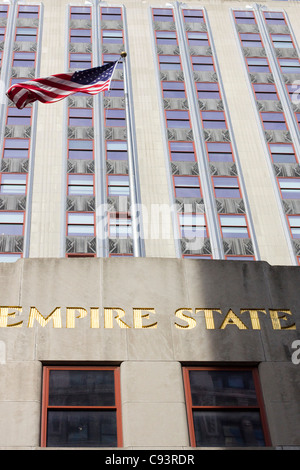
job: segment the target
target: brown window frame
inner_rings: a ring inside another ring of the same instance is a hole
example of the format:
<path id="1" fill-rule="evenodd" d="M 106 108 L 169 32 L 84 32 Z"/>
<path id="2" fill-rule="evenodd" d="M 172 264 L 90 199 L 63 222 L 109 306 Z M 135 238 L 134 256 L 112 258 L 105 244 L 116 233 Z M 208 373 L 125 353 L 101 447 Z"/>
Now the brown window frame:
<path id="1" fill-rule="evenodd" d="M 121 402 L 120 379 L 120 370 L 119 366 L 50 366 L 43 366 L 43 381 L 42 404 L 41 431 L 41 447 L 47 447 L 47 420 L 48 410 L 60 409 L 93 410 L 106 410 L 108 409 L 116 411 L 117 444 L 116 449 L 123 446 L 122 427 Z M 114 370 L 114 376 L 115 404 L 114 406 L 59 406 L 49 406 L 48 402 L 49 394 L 49 376 L 51 370 L 83 370 L 87 371 L 94 370 Z M 84 447 L 88 449 L 92 447 Z"/>
<path id="2" fill-rule="evenodd" d="M 197 409 L 201 410 L 222 411 L 226 410 L 234 412 L 240 410 L 255 410 L 259 412 L 261 420 L 261 424 L 265 442 L 265 444 L 262 448 L 268 447 L 272 445 L 268 428 L 261 389 L 259 381 L 258 369 L 254 367 L 231 367 L 221 366 L 217 367 L 193 366 L 185 366 L 183 370 L 184 388 L 185 392 L 187 413 L 188 425 L 190 440 L 190 444 L 192 447 L 196 447 L 196 440 L 193 417 L 193 410 Z M 189 370 L 201 370 L 206 371 L 210 370 L 219 371 L 251 371 L 253 376 L 254 383 L 257 401 L 257 405 L 253 406 L 200 406 L 192 404 L 192 400 L 189 376 Z M 216 445 L 219 447 L 226 447 L 221 445 Z M 242 446 L 241 449 L 248 447 L 246 446 Z"/>

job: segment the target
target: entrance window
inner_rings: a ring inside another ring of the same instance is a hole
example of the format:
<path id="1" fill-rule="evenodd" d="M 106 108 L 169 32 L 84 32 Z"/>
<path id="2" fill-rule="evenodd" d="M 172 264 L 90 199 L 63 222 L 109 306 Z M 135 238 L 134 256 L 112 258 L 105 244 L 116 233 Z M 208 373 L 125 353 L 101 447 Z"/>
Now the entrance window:
<path id="1" fill-rule="evenodd" d="M 119 373 L 119 367 L 56 367 L 46 366 L 44 370 L 42 425 L 42 447 L 117 447 L 122 445 L 121 428 Z"/>

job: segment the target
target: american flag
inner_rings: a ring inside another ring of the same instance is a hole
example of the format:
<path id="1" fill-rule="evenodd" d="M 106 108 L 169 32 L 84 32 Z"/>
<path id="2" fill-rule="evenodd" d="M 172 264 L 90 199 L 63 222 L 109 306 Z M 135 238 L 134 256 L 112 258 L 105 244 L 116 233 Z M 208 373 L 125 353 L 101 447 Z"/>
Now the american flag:
<path id="1" fill-rule="evenodd" d="M 43 103 L 51 103 L 59 101 L 74 93 L 81 92 L 94 95 L 102 91 L 108 90 L 109 88 L 113 73 L 118 62 L 110 62 L 105 65 L 71 73 L 64 73 L 55 75 L 45 78 L 39 78 L 24 82 L 12 85 L 6 93 L 10 100 L 14 102 L 18 109 L 22 109 L 28 104 L 38 100 Z"/>

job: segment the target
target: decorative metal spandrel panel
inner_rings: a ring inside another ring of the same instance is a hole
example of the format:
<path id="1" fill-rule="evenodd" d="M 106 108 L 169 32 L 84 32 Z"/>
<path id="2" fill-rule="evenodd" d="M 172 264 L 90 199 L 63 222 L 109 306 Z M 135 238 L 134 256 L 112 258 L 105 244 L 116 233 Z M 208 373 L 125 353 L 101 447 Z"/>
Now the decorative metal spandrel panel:
<path id="1" fill-rule="evenodd" d="M 28 159 L 13 158 L 11 159 L 3 159 L 2 158 L 0 171 L 2 172 L 21 173 L 27 173 L 29 169 L 29 163 Z"/>
<path id="2" fill-rule="evenodd" d="M 125 212 L 129 212 L 131 206 L 130 197 L 124 196 L 109 196 L 107 199 L 107 208 L 108 212 L 113 213 Z"/>
<path id="3" fill-rule="evenodd" d="M 36 52 L 37 50 L 37 43 L 33 42 L 29 42 L 22 41 L 18 42 L 15 42 L 13 48 L 14 51 L 21 52 Z"/>
<path id="4" fill-rule="evenodd" d="M 119 109 L 125 109 L 126 106 L 124 97 L 109 97 L 109 93 L 108 91 L 108 96 L 104 97 L 103 104 L 104 108 L 107 109 L 114 109 L 112 108 Z"/>
<path id="5" fill-rule="evenodd" d="M 69 253 L 91 253 L 95 254 L 96 252 L 96 241 L 95 237 L 67 237 L 66 240 L 66 252 Z"/>
<path id="6" fill-rule="evenodd" d="M 282 201 L 283 206 L 285 214 L 290 214 L 288 215 L 295 214 L 299 214 L 300 212 L 300 201 L 298 200 L 287 200 L 287 199 Z"/>
<path id="7" fill-rule="evenodd" d="M 70 43 L 69 46 L 69 52 L 72 53 L 92 53 L 92 44 L 88 43 Z"/>
<path id="8" fill-rule="evenodd" d="M 185 79 L 183 72 L 180 70 L 163 70 L 165 71 L 160 71 L 160 80 L 163 81 L 184 81 Z"/>
<path id="9" fill-rule="evenodd" d="M 23 250 L 23 236 L 7 235 L 0 234 L 0 252 L 9 253 L 7 252 L 16 253 L 21 253 Z"/>
<path id="10" fill-rule="evenodd" d="M 90 212 L 94 212 L 95 210 L 95 197 L 87 196 L 68 196 L 67 198 L 66 205 L 66 209 L 67 211 Z"/>
<path id="11" fill-rule="evenodd" d="M 182 253 L 183 255 L 190 254 L 195 254 L 208 255 L 212 254 L 211 244 L 209 239 L 207 238 L 199 238 L 195 237 L 194 239 L 188 239 L 184 238 L 180 241 Z"/>
<path id="12" fill-rule="evenodd" d="M 176 31 L 176 27 L 175 22 L 166 22 L 154 21 L 153 24 L 154 30 L 159 31 Z"/>
<path id="13" fill-rule="evenodd" d="M 180 54 L 180 50 L 179 46 L 175 45 L 169 45 L 157 44 L 156 47 L 158 56 L 159 55 L 172 55 L 179 56 Z"/>
<path id="14" fill-rule="evenodd" d="M 14 126 L 6 126 L 5 129 L 4 137 L 7 138 L 30 138 L 31 136 L 31 127 L 29 126 L 16 125 Z"/>
<path id="15" fill-rule="evenodd" d="M 38 27 L 39 25 L 39 18 L 17 18 L 16 21 L 16 27 Z"/>
<path id="16" fill-rule="evenodd" d="M 199 167 L 197 162 L 171 162 L 170 165 L 172 175 L 199 175 Z"/>
<path id="17" fill-rule="evenodd" d="M 296 49 L 288 48 L 275 48 L 275 53 L 278 59 L 279 58 L 298 58 L 297 50 Z"/>
<path id="18" fill-rule="evenodd" d="M 274 131 L 268 130 L 270 131 L 264 131 L 266 142 L 271 143 L 292 143 L 292 140 L 291 135 L 289 131 L 283 131 L 277 130 L 279 131 Z"/>
<path id="19" fill-rule="evenodd" d="M 123 28 L 123 21 L 121 20 L 107 20 L 103 21 L 102 19 L 101 24 L 101 29 L 105 29 L 122 30 Z"/>
<path id="20" fill-rule="evenodd" d="M 210 161 L 209 166 L 211 175 L 220 176 L 237 176 L 238 174 L 236 164 L 231 162 L 217 162 L 211 163 Z"/>
<path id="21" fill-rule="evenodd" d="M 251 239 L 242 239 L 234 238 L 232 239 L 223 239 L 223 241 L 224 251 L 225 255 L 254 255 L 253 245 Z"/>
<path id="22" fill-rule="evenodd" d="M 184 213 L 184 212 L 201 213 L 205 213 L 205 206 L 203 198 L 176 198 L 175 201 L 177 212 Z"/>
<path id="23" fill-rule="evenodd" d="M 274 163 L 273 166 L 274 172 L 277 178 L 278 177 L 300 177 L 300 166 L 299 164 L 295 164 L 283 163 L 282 164 Z"/>
<path id="24" fill-rule="evenodd" d="M 105 130 L 105 140 L 127 140 L 127 131 L 126 127 L 118 127 L 120 128 L 112 127 L 106 127 Z"/>
<path id="25" fill-rule="evenodd" d="M 281 101 L 279 100 L 275 101 L 271 100 L 257 100 L 256 103 L 258 111 L 260 112 L 264 111 L 269 112 L 275 111 L 273 112 L 281 112 L 283 111 L 283 107 Z"/>
<path id="26" fill-rule="evenodd" d="M 167 131 L 167 139 L 171 141 L 171 140 L 180 141 L 192 141 L 194 140 L 193 136 L 193 132 L 192 129 L 187 129 L 189 130 L 183 129 L 173 129 L 168 128 Z"/>
<path id="27" fill-rule="evenodd" d="M 289 34 L 290 32 L 288 26 L 284 24 L 285 25 L 273 24 L 275 25 L 267 24 L 266 25 L 267 31 L 271 34 Z"/>
<path id="28" fill-rule="evenodd" d="M 219 111 L 223 111 L 224 109 L 223 101 L 220 99 L 199 99 L 198 101 L 199 109 L 203 111 L 203 110 L 207 110 L 214 111 L 214 110 Z"/>
<path id="29" fill-rule="evenodd" d="M 252 84 L 253 83 L 274 83 L 274 77 L 272 73 L 255 73 L 251 72 L 250 74 L 249 72 L 249 78 Z"/>
<path id="30" fill-rule="evenodd" d="M 232 198 L 218 198 L 215 200 L 217 211 L 218 213 L 231 214 L 245 214 L 245 207 L 243 199 L 239 198 L 234 199 Z"/>
<path id="31" fill-rule="evenodd" d="M 188 31 L 206 32 L 207 30 L 207 25 L 204 23 L 189 23 L 185 22 L 184 27 L 185 25 L 185 30 Z"/>
<path id="32" fill-rule="evenodd" d="M 94 137 L 94 128 L 92 127 L 68 127 L 68 138 L 71 139 L 83 139 L 92 140 Z"/>
<path id="33" fill-rule="evenodd" d="M 11 78 L 17 78 L 21 77 L 23 78 L 34 79 L 35 77 L 35 68 L 33 67 L 13 67 L 11 70 Z"/>
<path id="34" fill-rule="evenodd" d="M 189 52 L 191 56 L 212 56 L 212 50 L 210 46 L 191 46 L 193 47 L 189 47 Z"/>
<path id="35" fill-rule="evenodd" d="M 236 27 L 237 31 L 241 33 L 258 33 L 259 31 L 258 25 L 256 24 L 237 24 Z"/>
<path id="36" fill-rule="evenodd" d="M 133 254 L 133 243 L 131 239 L 119 239 L 109 238 L 109 253 L 112 254 Z"/>
<path id="37" fill-rule="evenodd" d="M 102 45 L 102 52 L 108 54 L 122 54 L 120 53 L 124 51 L 124 46 L 122 43 L 121 45 L 117 44 L 111 44 L 107 43 Z"/>
<path id="38" fill-rule="evenodd" d="M 216 72 L 212 71 L 193 71 L 193 77 L 195 82 L 218 82 L 218 76 Z"/>
<path id="39" fill-rule="evenodd" d="M 5 196 L 3 194 L 0 198 L 0 210 L 3 211 L 22 211 L 26 209 L 26 196 L 9 195 Z M 0 231 L 1 233 L 1 228 Z"/>
<path id="40" fill-rule="evenodd" d="M 107 174 L 128 174 L 128 162 L 126 161 L 116 161 L 108 160 L 106 163 L 106 170 Z"/>
<path id="41" fill-rule="evenodd" d="M 92 22 L 91 20 L 83 19 L 76 19 L 78 20 L 71 19 L 70 24 L 70 29 L 91 29 L 92 27 Z"/>
<path id="42" fill-rule="evenodd" d="M 229 131 L 226 129 L 217 130 L 215 129 L 203 129 L 204 140 L 207 142 L 230 142 L 231 140 Z"/>
<path id="43" fill-rule="evenodd" d="M 247 57 L 268 57 L 264 48 L 254 47 L 253 48 L 247 47 L 242 47 L 242 51 L 244 56 Z"/>
<path id="44" fill-rule="evenodd" d="M 188 110 L 189 108 L 188 100 L 184 98 L 164 98 L 163 101 L 164 109 L 171 110 L 171 109 L 176 110 Z"/>

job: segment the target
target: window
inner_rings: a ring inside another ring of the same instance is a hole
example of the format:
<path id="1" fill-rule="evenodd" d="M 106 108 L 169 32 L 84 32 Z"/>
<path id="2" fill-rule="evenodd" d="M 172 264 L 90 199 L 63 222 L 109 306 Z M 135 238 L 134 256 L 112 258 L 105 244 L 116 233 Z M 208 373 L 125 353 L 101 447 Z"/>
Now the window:
<path id="1" fill-rule="evenodd" d="M 282 196 L 283 199 L 300 199 L 300 178 L 295 178 L 289 177 L 291 178 L 278 178 L 278 181 Z"/>
<path id="2" fill-rule="evenodd" d="M 298 58 L 279 58 L 278 61 L 282 72 L 285 73 L 292 73 L 299 74 L 300 72 L 300 62 Z"/>
<path id="3" fill-rule="evenodd" d="M 261 115 L 262 120 L 263 124 L 265 130 L 287 130 L 286 122 L 285 121 L 284 114 L 282 113 L 270 112 L 262 112 Z"/>
<path id="4" fill-rule="evenodd" d="M 176 82 L 178 81 L 172 82 L 168 82 L 164 81 L 162 82 L 163 96 L 165 98 L 185 98 L 186 96 L 185 90 L 185 86 L 183 82 Z"/>
<path id="5" fill-rule="evenodd" d="M 0 18 L 2 17 L 7 18 L 8 12 L 8 6 L 6 5 L 0 5 Z"/>
<path id="6" fill-rule="evenodd" d="M 28 158 L 29 150 L 29 139 L 23 139 L 21 138 L 17 139 L 7 138 L 4 143 L 4 147 L 3 158 L 24 158 L 24 159 Z"/>
<path id="7" fill-rule="evenodd" d="M 129 187 L 129 179 L 128 175 L 117 175 L 113 174 L 115 175 L 108 175 L 108 195 L 111 196 L 129 196 L 130 192 Z"/>
<path id="8" fill-rule="evenodd" d="M 129 214 L 125 213 L 110 213 L 109 216 L 109 237 L 112 238 L 129 238 L 132 236 L 131 219 Z"/>
<path id="9" fill-rule="evenodd" d="M 243 215 L 229 214 L 224 215 L 219 215 L 220 219 L 222 234 L 223 238 L 249 238 L 247 227 L 246 217 Z"/>
<path id="10" fill-rule="evenodd" d="M 118 367 L 56 367 L 46 366 L 44 370 L 42 422 L 42 447 L 113 447 L 122 446 L 120 397 L 119 372 Z"/>
<path id="11" fill-rule="evenodd" d="M 181 70 L 181 63 L 180 58 L 179 56 L 167 55 L 160 55 L 158 56 L 159 62 L 160 70 Z"/>
<path id="12" fill-rule="evenodd" d="M 92 160 L 93 158 L 93 141 L 91 140 L 70 140 L 68 141 L 69 147 L 68 154 L 68 158 L 73 159 L 81 159 Z"/>
<path id="13" fill-rule="evenodd" d="M 122 13 L 121 8 L 117 7 L 102 7 L 101 10 L 101 17 L 103 21 L 110 20 L 114 21 L 118 20 L 118 21 L 122 20 Z"/>
<path id="14" fill-rule="evenodd" d="M 286 24 L 284 16 L 284 14 L 280 12 L 263 12 L 265 19 L 266 23 L 272 25 L 284 25 Z"/>
<path id="15" fill-rule="evenodd" d="M 187 10 L 183 10 L 184 21 L 187 22 L 191 22 L 204 23 L 203 11 L 199 10 L 193 10 L 185 9 Z"/>
<path id="16" fill-rule="evenodd" d="M 17 109 L 19 108 L 8 108 L 7 117 L 7 125 L 26 125 L 30 126 L 31 122 L 31 108 Z"/>
<path id="17" fill-rule="evenodd" d="M 198 98 L 201 99 L 221 99 L 219 87 L 218 83 L 210 82 L 196 82 L 196 86 Z"/>
<path id="18" fill-rule="evenodd" d="M 90 43 L 91 41 L 91 30 L 89 29 L 71 29 L 70 32 L 70 42 L 73 43 Z"/>
<path id="19" fill-rule="evenodd" d="M 91 8 L 89 7 L 77 7 L 73 6 L 75 7 L 71 7 L 71 19 L 78 20 L 76 19 L 81 19 L 90 20 L 91 18 Z"/>
<path id="20" fill-rule="evenodd" d="M 175 196 L 176 197 L 200 198 L 201 196 L 200 182 L 199 177 L 195 176 L 174 176 Z"/>
<path id="21" fill-rule="evenodd" d="M 71 126 L 85 126 L 89 127 L 93 126 L 93 110 L 88 108 L 70 108 L 69 111 L 69 121 L 68 125 Z"/>
<path id="22" fill-rule="evenodd" d="M 34 67 L 35 65 L 35 53 L 33 52 L 15 52 L 14 55 L 13 62 L 13 66 L 16 67 Z"/>
<path id="23" fill-rule="evenodd" d="M 110 85 L 110 89 L 104 91 L 105 96 L 114 97 L 123 97 L 124 95 L 124 82 L 121 80 L 111 80 Z"/>
<path id="24" fill-rule="evenodd" d="M 209 46 L 208 34 L 207 33 L 197 32 L 187 32 L 187 36 L 189 45 L 192 46 Z"/>
<path id="25" fill-rule="evenodd" d="M 19 8 L 18 17 L 21 18 L 38 18 L 39 14 L 39 8 L 38 6 L 24 5 L 20 5 Z"/>
<path id="26" fill-rule="evenodd" d="M 270 35 L 273 42 L 273 44 L 275 48 L 294 48 L 294 45 L 291 36 L 288 34 L 272 34 Z"/>
<path id="27" fill-rule="evenodd" d="M 217 142 L 210 142 L 206 144 L 208 153 L 209 161 L 214 162 L 222 161 L 223 162 L 228 162 L 233 161 L 233 158 L 231 146 L 229 143 Z"/>
<path id="28" fill-rule="evenodd" d="M 170 148 L 171 160 L 174 161 L 195 161 L 195 155 L 194 144 L 191 142 L 169 142 Z"/>
<path id="29" fill-rule="evenodd" d="M 3 42 L 5 37 L 5 29 L 4 27 L 0 27 L 0 41 Z"/>
<path id="30" fill-rule="evenodd" d="M 254 14 L 254 12 L 250 11 L 234 11 L 234 15 L 236 23 L 239 24 L 255 24 L 256 22 Z"/>
<path id="31" fill-rule="evenodd" d="M 247 62 L 249 72 L 251 73 L 255 72 L 260 73 L 271 73 L 271 72 L 268 61 L 266 58 L 247 58 L 246 56 L 246 64 Z"/>
<path id="32" fill-rule="evenodd" d="M 239 188 L 238 178 L 236 177 L 215 176 L 214 175 L 213 180 L 215 195 L 218 198 L 240 198 L 241 196 Z"/>
<path id="33" fill-rule="evenodd" d="M 81 213 L 71 212 L 67 214 L 68 223 L 67 232 L 68 236 L 94 236 L 94 227 L 95 219 L 94 213 L 83 212 Z"/>
<path id="34" fill-rule="evenodd" d="M 127 146 L 127 142 L 125 141 L 106 141 L 106 152 L 107 160 L 126 160 L 128 159 Z"/>
<path id="35" fill-rule="evenodd" d="M 80 174 L 72 174 L 68 175 L 68 194 L 71 195 L 79 195 L 92 196 L 94 193 L 94 176 L 92 175 Z"/>
<path id="36" fill-rule="evenodd" d="M 16 39 L 14 39 L 18 42 L 23 42 L 21 41 L 28 42 L 36 42 L 37 38 L 37 28 L 23 27 L 17 27 L 16 30 Z"/>
<path id="37" fill-rule="evenodd" d="M 181 233 L 181 237 L 189 239 L 198 238 L 207 238 L 206 224 L 205 215 L 203 214 L 195 214 L 181 213 L 177 216 L 179 216 L 180 229 Z"/>
<path id="38" fill-rule="evenodd" d="M 121 30 L 102 30 L 102 41 L 103 43 L 116 44 L 123 44 L 123 31 Z"/>
<path id="39" fill-rule="evenodd" d="M 0 212 L 0 235 L 12 235 L 19 236 L 23 235 L 24 213 L 22 212 L 8 212 L 2 211 L 4 212 Z"/>
<path id="40" fill-rule="evenodd" d="M 24 174 L 23 174 L 1 173 L 1 183 L 0 192 L 3 196 L 3 194 L 8 195 L 25 195 L 26 193 L 26 188 L 27 176 L 28 175 Z"/>
<path id="41" fill-rule="evenodd" d="M 190 124 L 189 115 L 188 111 L 166 111 L 166 115 L 167 125 L 168 128 L 190 128 Z"/>
<path id="42" fill-rule="evenodd" d="M 126 126 L 126 114 L 125 110 L 121 109 L 106 109 L 105 112 L 105 124 L 106 126 L 117 127 L 119 126 L 124 127 Z"/>
<path id="43" fill-rule="evenodd" d="M 274 163 L 294 163 L 296 162 L 296 158 L 294 149 L 292 145 L 291 144 L 277 143 L 273 143 L 275 144 L 270 143 L 269 145 L 272 158 Z"/>
<path id="44" fill-rule="evenodd" d="M 240 33 L 240 36 L 243 48 L 244 47 L 251 47 L 249 48 L 256 47 L 263 47 L 261 39 L 260 34 L 250 33 Z"/>
<path id="45" fill-rule="evenodd" d="M 69 66 L 72 70 L 72 68 L 79 69 L 86 69 L 91 67 L 92 65 L 92 55 L 89 53 L 70 53 L 70 57 L 69 59 L 70 63 Z"/>
<path id="46" fill-rule="evenodd" d="M 255 94 L 256 99 L 259 100 L 278 100 L 278 97 L 276 87 L 274 84 L 260 84 L 254 83 L 253 86 Z"/>
<path id="47" fill-rule="evenodd" d="M 12 262 L 16 262 L 17 260 L 22 258 L 22 256 L 21 254 L 5 253 L 0 253 L 0 262 L 6 262 L 4 263 Z M 1 18 L 1 14 L 0 16 Z"/>
<path id="48" fill-rule="evenodd" d="M 174 20 L 173 15 L 173 11 L 172 9 L 154 8 L 153 9 L 153 17 L 154 21 L 165 22 L 173 22 Z"/>
<path id="49" fill-rule="evenodd" d="M 164 31 L 157 31 L 155 32 L 156 36 L 156 40 L 157 44 L 164 45 L 177 45 L 177 37 L 176 32 Z"/>
<path id="50" fill-rule="evenodd" d="M 192 66 L 194 71 L 213 71 L 215 70 L 214 65 L 213 58 L 209 56 L 191 56 Z"/>
<path id="51" fill-rule="evenodd" d="M 183 371 L 191 445 L 195 447 L 257 447 L 270 445 L 259 386 L 257 370 L 253 369 L 248 369 L 189 367 L 185 367 Z"/>
<path id="52" fill-rule="evenodd" d="M 226 126 L 225 114 L 224 112 L 214 111 L 202 111 L 201 114 L 203 125 L 204 128 L 213 129 L 213 128 L 220 129 L 224 129 L 228 126 Z"/>
<path id="53" fill-rule="evenodd" d="M 288 219 L 291 231 L 292 237 L 292 238 L 299 239 L 300 237 L 300 216 L 298 215 L 290 215 L 289 214 Z"/>

